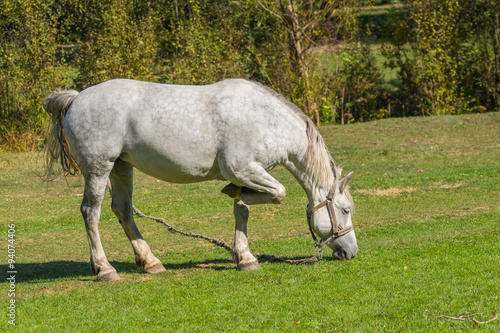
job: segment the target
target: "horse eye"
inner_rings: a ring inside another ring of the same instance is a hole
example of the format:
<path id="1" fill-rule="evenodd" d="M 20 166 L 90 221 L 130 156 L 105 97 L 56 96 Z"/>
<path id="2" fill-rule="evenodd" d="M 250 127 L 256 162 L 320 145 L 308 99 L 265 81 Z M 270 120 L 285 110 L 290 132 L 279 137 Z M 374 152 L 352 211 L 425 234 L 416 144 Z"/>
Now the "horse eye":
<path id="1" fill-rule="evenodd" d="M 343 208 L 343 210 L 342 208 L 343 214 L 348 215 L 350 211 L 350 208 Z"/>

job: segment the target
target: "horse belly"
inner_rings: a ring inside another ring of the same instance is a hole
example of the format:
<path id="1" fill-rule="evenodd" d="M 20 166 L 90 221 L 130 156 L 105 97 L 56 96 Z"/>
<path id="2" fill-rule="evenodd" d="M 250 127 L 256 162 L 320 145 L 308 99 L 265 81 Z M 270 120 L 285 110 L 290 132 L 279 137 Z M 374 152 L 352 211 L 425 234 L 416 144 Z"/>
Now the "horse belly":
<path id="1" fill-rule="evenodd" d="M 198 124 L 183 124 L 172 120 L 168 125 L 157 122 L 149 122 L 151 127 L 141 130 L 136 127 L 132 131 L 134 139 L 126 141 L 120 158 L 130 163 L 143 172 L 156 178 L 173 183 L 188 183 L 216 179 L 223 179 L 220 172 L 217 161 L 217 144 L 214 131 L 211 130 L 209 124 L 204 128 Z"/>
<path id="2" fill-rule="evenodd" d="M 173 183 L 188 183 L 219 179 L 224 179 L 221 174 L 217 164 L 215 158 L 202 160 L 198 157 L 188 156 L 179 157 L 174 154 L 166 154 L 163 152 L 160 154 L 156 151 L 149 149 L 142 149 L 141 151 L 127 152 L 123 152 L 120 156 L 121 159 L 128 162 L 144 173 L 161 180 Z"/>

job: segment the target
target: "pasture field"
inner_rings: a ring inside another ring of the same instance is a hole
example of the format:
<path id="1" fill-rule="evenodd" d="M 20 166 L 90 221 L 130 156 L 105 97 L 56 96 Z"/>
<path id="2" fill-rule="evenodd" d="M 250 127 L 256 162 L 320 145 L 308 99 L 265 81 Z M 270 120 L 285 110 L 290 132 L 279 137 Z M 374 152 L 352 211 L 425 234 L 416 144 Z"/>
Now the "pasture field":
<path id="1" fill-rule="evenodd" d="M 168 271 L 155 275 L 142 274 L 135 265 L 132 248 L 110 208 L 110 199 L 107 195 L 103 206 L 100 231 L 108 258 L 123 279 L 117 283 L 96 283 L 88 265 L 89 249 L 79 207 L 82 196 L 82 180 L 75 176 L 43 184 L 37 175 L 42 169 L 42 153 L 0 154 L 0 198 L 1 234 L 0 331 L 10 332 L 308 332 L 395 332 L 500 331 L 500 319 L 481 325 L 471 320 L 488 321 L 500 312 L 500 112 L 476 115 L 392 119 L 342 126 L 327 126 L 320 129 L 336 162 L 344 167 L 344 173 L 355 171 L 351 185 L 356 207 L 354 225 L 359 247 L 358 256 L 354 260 L 339 262 L 329 258 L 314 264 L 298 266 L 261 261 L 261 271 L 237 272 L 228 252 L 205 242 L 169 233 L 165 227 L 147 219 L 136 218 L 139 229 Z M 211 182 L 188 185 L 174 185 L 161 182 L 135 171 L 134 204 L 145 213 L 164 218 L 180 229 L 233 241 L 232 200 L 219 193 L 225 183 Z M 252 206 L 248 231 L 251 251 L 292 258 L 310 257 L 315 253 L 305 218 L 306 196 L 294 178 L 281 167 L 272 172 L 287 188 L 287 198 L 282 205 Z M 15 224 L 15 328 L 8 323 L 9 290 L 7 258 L 8 224 Z M 440 316 L 459 317 L 466 320 L 447 321 Z"/>

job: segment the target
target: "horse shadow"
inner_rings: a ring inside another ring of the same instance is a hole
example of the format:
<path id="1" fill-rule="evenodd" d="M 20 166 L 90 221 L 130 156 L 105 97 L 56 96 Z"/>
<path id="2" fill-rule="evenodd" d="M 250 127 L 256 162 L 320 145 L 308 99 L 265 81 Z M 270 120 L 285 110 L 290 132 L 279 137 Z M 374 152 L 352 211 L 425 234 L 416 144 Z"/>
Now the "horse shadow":
<path id="1" fill-rule="evenodd" d="M 55 280 L 67 278 L 76 278 L 82 281 L 93 281 L 97 278 L 92 274 L 90 267 L 89 262 L 69 261 L 51 261 L 53 262 L 34 263 L 16 264 L 14 270 L 7 265 L 0 265 L 0 276 L 9 277 L 14 274 L 16 282 L 33 283 L 44 282 L 47 280 Z M 213 260 L 181 262 L 163 264 L 167 271 L 198 269 L 214 270 L 218 271 L 231 270 L 236 270 L 236 266 L 231 259 L 214 259 Z M 110 264 L 117 270 L 118 274 L 123 273 L 130 273 L 147 274 L 136 266 L 133 262 L 110 261 Z M 259 258 L 259 263 L 276 264 L 280 263 L 264 258 Z M 302 258 L 284 258 L 287 259 L 304 259 Z"/>
<path id="2" fill-rule="evenodd" d="M 33 283 L 44 282 L 47 280 L 54 280 L 68 278 L 76 278 L 83 281 L 91 281 L 96 279 L 91 271 L 89 262 L 67 261 L 52 261 L 53 262 L 17 264 L 13 270 L 7 265 L 0 265 L 0 276 L 8 277 L 15 276 L 15 282 Z M 184 263 L 175 263 L 163 264 L 167 270 L 192 269 L 202 269 L 225 270 L 236 269 L 229 264 L 233 262 L 228 259 L 220 259 L 216 260 L 212 260 L 195 262 L 191 261 Z M 132 273 L 147 274 L 136 266 L 133 262 L 110 261 L 110 264 L 117 270 L 118 274 L 123 273 Z"/>

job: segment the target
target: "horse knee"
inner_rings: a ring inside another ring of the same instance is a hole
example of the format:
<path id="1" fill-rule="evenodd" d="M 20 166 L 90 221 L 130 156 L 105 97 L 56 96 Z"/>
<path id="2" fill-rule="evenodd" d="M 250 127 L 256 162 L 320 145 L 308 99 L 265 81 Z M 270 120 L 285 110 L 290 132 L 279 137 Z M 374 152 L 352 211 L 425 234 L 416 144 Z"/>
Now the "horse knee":
<path id="1" fill-rule="evenodd" d="M 97 215 L 97 220 L 98 218 L 98 213 L 96 214 L 96 207 L 94 207 L 91 205 L 85 202 L 83 202 L 80 207 L 80 210 L 84 220 L 86 223 L 92 221 L 90 220 L 94 220 L 96 216 L 95 215 Z"/>
<path id="2" fill-rule="evenodd" d="M 284 186 L 280 186 L 274 194 L 272 200 L 271 200 L 273 204 L 281 204 L 284 200 L 286 196 L 286 189 Z"/>
<path id="3" fill-rule="evenodd" d="M 82 203 L 80 207 L 80 211 L 84 219 L 88 219 L 87 218 L 88 215 L 89 217 L 90 207 L 84 203 Z"/>

